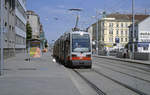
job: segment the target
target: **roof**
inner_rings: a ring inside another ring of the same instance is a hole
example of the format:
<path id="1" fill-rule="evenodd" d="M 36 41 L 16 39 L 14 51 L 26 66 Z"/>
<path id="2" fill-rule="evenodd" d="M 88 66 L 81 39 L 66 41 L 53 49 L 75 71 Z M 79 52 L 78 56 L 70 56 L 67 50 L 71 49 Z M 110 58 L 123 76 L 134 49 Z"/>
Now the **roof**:
<path id="1" fill-rule="evenodd" d="M 138 23 L 139 23 L 144 20 L 148 17 L 150 16 L 150 15 L 135 15 L 135 22 Z M 132 19 L 132 15 L 128 15 L 128 16 L 130 19 L 131 21 Z"/>
<path id="2" fill-rule="evenodd" d="M 125 14 L 115 13 L 111 13 L 113 14 L 109 14 L 105 17 L 108 18 L 115 18 L 117 20 L 127 20 L 132 21 L 132 15 L 130 14 Z M 150 15 L 138 14 L 139 15 L 135 15 L 135 22 L 138 23 L 142 21 L 148 17 L 150 16 Z"/>
<path id="3" fill-rule="evenodd" d="M 112 14 L 106 15 L 106 18 L 115 18 L 117 20 L 130 20 L 128 16 L 128 15 L 116 13 L 114 13 Z"/>

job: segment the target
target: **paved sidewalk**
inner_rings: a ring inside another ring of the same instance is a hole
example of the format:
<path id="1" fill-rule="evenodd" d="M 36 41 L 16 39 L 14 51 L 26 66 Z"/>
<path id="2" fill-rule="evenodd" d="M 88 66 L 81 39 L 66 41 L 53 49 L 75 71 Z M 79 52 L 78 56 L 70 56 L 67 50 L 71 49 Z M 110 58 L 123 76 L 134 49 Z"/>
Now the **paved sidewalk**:
<path id="1" fill-rule="evenodd" d="M 63 66 L 56 63 L 52 62 L 52 58 L 50 53 L 45 53 L 41 58 L 33 59 L 32 58 L 30 62 L 24 60 L 28 57 L 24 55 L 26 54 L 17 54 L 16 57 L 5 60 L 4 69 L 4 76 L 0 76 L 0 95 L 80 95 L 79 91 L 77 89 L 74 85 L 67 72 Z"/>
<path id="2" fill-rule="evenodd" d="M 93 55 L 97 57 L 109 59 L 122 61 L 126 62 L 135 63 L 147 65 L 150 65 L 150 61 L 136 60 L 125 58 L 118 58 L 114 56 L 101 56 Z"/>

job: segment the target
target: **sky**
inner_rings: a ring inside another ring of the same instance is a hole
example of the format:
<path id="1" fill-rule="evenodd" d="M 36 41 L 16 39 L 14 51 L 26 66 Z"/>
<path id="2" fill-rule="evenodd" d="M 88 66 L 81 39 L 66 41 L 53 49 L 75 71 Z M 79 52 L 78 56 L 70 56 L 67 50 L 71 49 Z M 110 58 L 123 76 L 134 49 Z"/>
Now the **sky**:
<path id="1" fill-rule="evenodd" d="M 47 41 L 51 43 L 54 41 L 52 40 L 57 40 L 63 33 L 68 31 L 75 26 L 76 15 L 79 14 L 80 16 L 79 23 L 79 27 L 82 29 L 84 29 L 91 25 L 92 23 L 96 22 L 96 19 L 92 17 L 96 16 L 96 11 L 98 11 L 100 13 L 104 11 L 108 14 L 109 13 L 113 13 L 117 12 L 124 13 L 131 13 L 132 4 L 132 0 L 27 0 L 27 10 L 32 10 L 40 16 L 40 20 L 43 26 L 43 27 Z M 148 14 L 150 14 L 150 0 L 135 0 L 135 12 L 138 13 L 145 13 L 145 9 Z M 79 8 L 83 10 L 80 12 L 72 12 L 67 9 L 71 9 L 74 8 Z M 99 18 L 101 17 L 100 15 Z"/>

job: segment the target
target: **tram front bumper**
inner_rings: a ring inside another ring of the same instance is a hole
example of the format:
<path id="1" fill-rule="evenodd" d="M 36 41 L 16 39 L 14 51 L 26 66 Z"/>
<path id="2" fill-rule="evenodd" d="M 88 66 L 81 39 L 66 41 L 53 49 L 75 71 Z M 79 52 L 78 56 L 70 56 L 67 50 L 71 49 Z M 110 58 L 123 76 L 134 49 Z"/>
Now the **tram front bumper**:
<path id="1" fill-rule="evenodd" d="M 87 60 L 73 60 L 72 63 L 73 66 L 91 66 L 92 65 L 92 61 L 90 60 L 91 61 Z"/>

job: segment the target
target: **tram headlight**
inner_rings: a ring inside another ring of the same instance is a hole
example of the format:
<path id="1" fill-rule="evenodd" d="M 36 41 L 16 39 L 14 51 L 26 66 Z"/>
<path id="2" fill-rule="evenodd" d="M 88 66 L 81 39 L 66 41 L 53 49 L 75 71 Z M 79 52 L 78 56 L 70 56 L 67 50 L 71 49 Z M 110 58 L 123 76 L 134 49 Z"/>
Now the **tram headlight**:
<path id="1" fill-rule="evenodd" d="M 83 32 L 81 32 L 80 35 L 83 36 Z"/>

